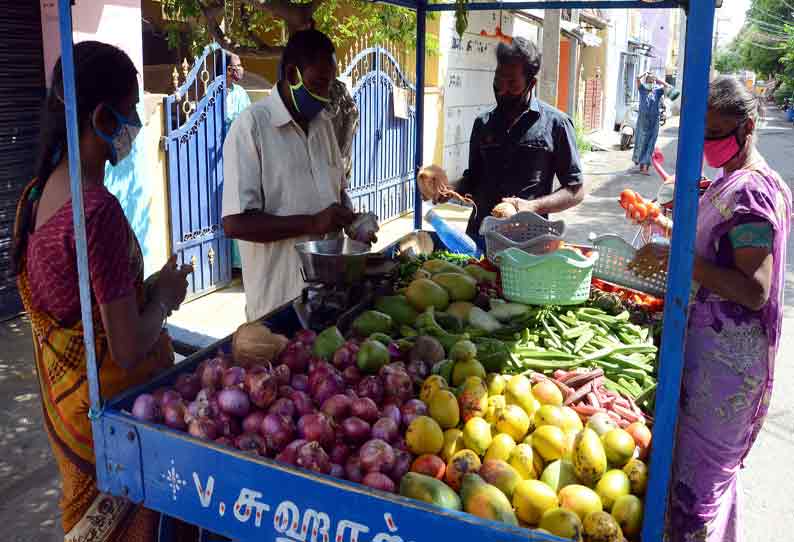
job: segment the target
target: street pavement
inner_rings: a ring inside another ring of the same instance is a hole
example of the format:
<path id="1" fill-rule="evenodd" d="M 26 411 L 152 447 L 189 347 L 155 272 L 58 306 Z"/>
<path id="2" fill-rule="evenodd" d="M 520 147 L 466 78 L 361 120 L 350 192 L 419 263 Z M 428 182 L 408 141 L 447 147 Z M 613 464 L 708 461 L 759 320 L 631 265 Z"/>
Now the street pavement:
<path id="1" fill-rule="evenodd" d="M 0 429 L 0 540 L 12 542 L 51 542 L 63 540 L 57 503 L 59 492 L 58 474 L 41 423 L 40 407 L 31 343 L 29 324 L 24 317 L 0 324 Z M 794 539 L 790 533 L 794 510 L 794 500 L 790 497 L 794 482 L 794 435 L 794 366 L 789 362 L 794 356 L 794 266 L 794 239 L 789 247 L 786 281 L 786 312 L 781 349 L 778 359 L 775 390 L 770 413 L 764 428 L 741 473 L 743 529 L 746 542 Z M 657 175 L 646 176 L 628 172 L 631 165 L 631 151 L 620 151 L 615 148 L 602 152 L 588 154 L 585 164 L 589 194 L 582 205 L 559 215 L 568 225 L 567 236 L 571 242 L 586 242 L 589 234 L 618 233 L 630 242 L 637 230 L 625 220 L 616 196 L 627 186 L 650 198 L 655 195 L 660 182 Z M 778 170 L 790 186 L 794 180 L 794 131 L 778 111 L 769 110 L 767 120 L 761 128 L 760 149 L 773 168 Z M 661 130 L 658 145 L 666 156 L 665 167 L 674 172 L 678 128 L 677 117 Z M 616 134 L 606 133 L 608 144 L 617 142 Z"/>

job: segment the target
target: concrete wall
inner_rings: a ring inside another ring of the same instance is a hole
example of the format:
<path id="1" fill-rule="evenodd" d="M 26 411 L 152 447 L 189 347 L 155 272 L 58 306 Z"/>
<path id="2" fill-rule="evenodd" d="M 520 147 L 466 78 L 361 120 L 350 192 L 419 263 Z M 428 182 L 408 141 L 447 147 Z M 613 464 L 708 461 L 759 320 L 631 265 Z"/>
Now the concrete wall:
<path id="1" fill-rule="evenodd" d="M 673 38 L 674 22 L 672 18 L 672 10 L 656 9 L 643 9 L 641 12 L 641 20 L 649 35 L 649 41 L 653 46 L 651 53 L 653 57 L 650 64 L 650 67 L 658 77 L 663 79 L 666 74 L 668 61 L 670 54 L 671 45 Z"/>

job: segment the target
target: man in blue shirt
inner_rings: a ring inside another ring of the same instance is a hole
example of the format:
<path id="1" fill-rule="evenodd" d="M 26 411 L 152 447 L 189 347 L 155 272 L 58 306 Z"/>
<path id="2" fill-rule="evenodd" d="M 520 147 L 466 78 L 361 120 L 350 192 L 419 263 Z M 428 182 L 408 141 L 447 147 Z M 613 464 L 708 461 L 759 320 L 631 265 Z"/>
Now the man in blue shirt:
<path id="1" fill-rule="evenodd" d="M 658 136 L 660 121 L 660 103 L 663 98 L 665 90 L 669 85 L 648 72 L 636 78 L 640 96 L 639 109 L 635 139 L 635 146 L 632 159 L 635 165 L 639 165 L 640 172 L 646 175 L 650 175 L 649 170 L 653 153 Z"/>
<path id="2" fill-rule="evenodd" d="M 484 218 L 492 213 L 498 216 L 508 216 L 520 211 L 531 211 L 544 216 L 563 211 L 580 203 L 584 197 L 584 180 L 577 148 L 573 123 L 567 115 L 538 99 L 532 92 L 537 82 L 536 76 L 540 69 L 541 55 L 536 45 L 527 39 L 514 37 L 511 44 L 500 43 L 496 50 L 497 64 L 493 85 L 497 105 L 494 109 L 480 116 L 475 120 L 470 141 L 469 165 L 457 187 L 457 193 L 470 196 L 476 207 L 469 220 L 467 233 L 484 249 L 484 239 L 479 236 L 479 228 Z M 450 197 L 439 194 L 428 194 L 423 189 L 423 196 L 434 201 L 444 201 Z M 555 175 L 561 186 L 554 191 Z"/>

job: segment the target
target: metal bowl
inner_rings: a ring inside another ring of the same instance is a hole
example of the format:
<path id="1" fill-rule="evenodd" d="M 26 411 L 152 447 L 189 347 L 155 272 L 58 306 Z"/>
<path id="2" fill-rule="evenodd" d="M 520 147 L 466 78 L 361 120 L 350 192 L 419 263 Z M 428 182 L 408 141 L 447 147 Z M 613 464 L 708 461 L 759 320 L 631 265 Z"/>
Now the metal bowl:
<path id="1" fill-rule="evenodd" d="M 350 285 L 361 281 L 365 275 L 367 260 L 370 250 L 370 245 L 345 238 L 338 239 L 304 242 L 296 244 L 295 247 L 300 257 L 305 281 L 339 285 Z"/>

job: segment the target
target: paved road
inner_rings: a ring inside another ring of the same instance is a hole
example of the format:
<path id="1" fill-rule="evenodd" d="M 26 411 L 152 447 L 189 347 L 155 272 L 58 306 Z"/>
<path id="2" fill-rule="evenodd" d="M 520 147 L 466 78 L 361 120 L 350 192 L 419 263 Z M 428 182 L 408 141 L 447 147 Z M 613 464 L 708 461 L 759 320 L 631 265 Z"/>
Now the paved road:
<path id="1" fill-rule="evenodd" d="M 37 383 L 34 376 L 29 326 L 25 319 L 0 324 L 0 426 L 0 520 L 0 540 L 12 542 L 46 542 L 62 540 L 57 504 L 58 494 L 58 478 L 41 425 Z M 777 368 L 777 381 L 769 418 L 742 474 L 745 542 L 794 539 L 789 533 L 794 515 L 794 501 L 789 497 L 794 481 L 794 435 L 794 366 L 788 361 L 794 357 L 794 246 L 790 246 L 787 276 L 786 322 L 784 326 L 784 338 Z M 615 197 L 626 186 L 648 195 L 656 194 L 659 178 L 625 173 L 631 165 L 630 152 L 610 151 L 592 154 L 587 161 L 588 183 L 591 193 L 581 206 L 564 214 L 572 241 L 585 241 L 589 233 L 617 233 L 630 240 L 635 230 L 624 220 Z M 768 121 L 761 130 L 760 148 L 773 167 L 780 171 L 790 186 L 794 178 L 794 132 L 777 112 L 770 112 Z M 677 127 L 674 123 L 661 131 L 659 142 L 672 172 L 674 169 Z"/>

